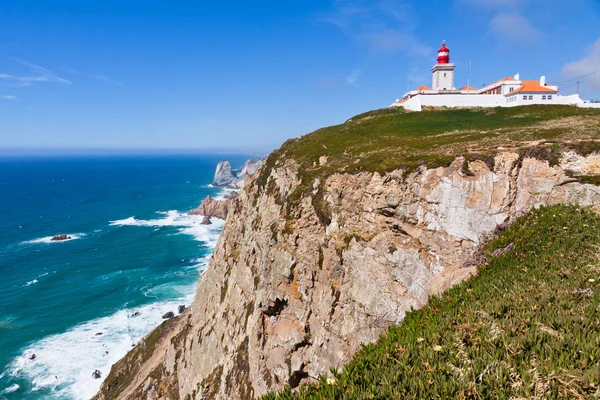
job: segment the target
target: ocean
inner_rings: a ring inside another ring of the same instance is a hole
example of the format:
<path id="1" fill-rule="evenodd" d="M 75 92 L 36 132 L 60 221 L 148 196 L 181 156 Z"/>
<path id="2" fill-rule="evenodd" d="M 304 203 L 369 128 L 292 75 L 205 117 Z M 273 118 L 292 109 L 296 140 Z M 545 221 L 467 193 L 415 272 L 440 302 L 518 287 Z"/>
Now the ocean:
<path id="1" fill-rule="evenodd" d="M 188 216 L 187 212 L 196 207 L 206 195 L 221 196 L 224 190 L 210 186 L 218 160 L 227 159 L 237 168 L 250 156 L 234 155 L 122 156 L 56 157 L 0 157 L 0 209 L 3 213 L 0 230 L 0 400 L 89 399 L 98 389 L 102 380 L 91 377 L 96 369 L 106 378 L 111 366 L 162 320 L 162 314 L 192 302 L 198 277 L 206 267 L 224 223 L 214 218 L 211 226 L 200 225 L 201 217 Z M 65 233 L 72 237 L 67 241 L 51 242 L 52 236 Z"/>

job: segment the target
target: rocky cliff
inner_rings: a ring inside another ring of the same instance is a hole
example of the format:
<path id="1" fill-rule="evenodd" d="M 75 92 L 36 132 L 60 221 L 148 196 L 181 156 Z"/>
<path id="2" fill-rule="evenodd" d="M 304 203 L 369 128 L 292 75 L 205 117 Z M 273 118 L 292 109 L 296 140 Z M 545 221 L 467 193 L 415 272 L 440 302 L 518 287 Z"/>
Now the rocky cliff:
<path id="1" fill-rule="evenodd" d="M 205 217 L 209 219 L 213 217 L 222 219 L 226 219 L 227 216 L 232 204 L 238 196 L 237 192 L 231 192 L 226 194 L 223 199 L 214 199 L 210 196 L 207 196 L 196 209 L 193 210 L 188 213 L 190 215 L 200 215 Z"/>
<path id="2" fill-rule="evenodd" d="M 303 141 L 290 142 L 269 158 L 256 179 L 235 199 L 209 267 L 199 282 L 192 309 L 160 328 L 168 334 L 152 334 L 138 346 L 144 354 L 131 354 L 113 367 L 97 398 L 162 399 L 248 399 L 285 386 L 296 387 L 346 363 L 362 343 L 375 341 L 390 324 L 399 324 L 410 309 L 422 307 L 431 295 L 438 294 L 475 273 L 477 263 L 469 260 L 482 238 L 503 223 L 540 204 L 570 203 L 596 206 L 600 204 L 600 190 L 594 177 L 600 170 L 597 142 L 570 143 L 574 125 L 588 127 L 577 132 L 580 137 L 598 137 L 598 117 L 591 122 L 554 124 L 539 131 L 545 133 L 565 125 L 562 145 L 544 140 L 498 143 L 499 132 L 486 142 L 487 155 L 475 157 L 455 156 L 437 166 L 426 162 L 417 168 L 395 167 L 384 157 L 382 171 L 348 171 L 345 167 L 322 175 L 338 159 L 331 144 L 318 143 L 309 149 L 319 152 L 310 167 L 293 155 Z M 367 165 L 363 143 L 360 158 L 351 153 L 353 144 L 346 142 L 343 151 L 350 161 L 345 165 Z M 432 136 L 430 146 L 447 136 Z M 454 146 L 456 135 L 447 146 Z"/>
<path id="3" fill-rule="evenodd" d="M 230 164 L 227 160 L 220 161 L 217 166 L 212 184 L 215 186 L 227 186 L 236 189 L 242 188 L 245 184 L 247 177 L 252 177 L 258 170 L 264 161 L 263 159 L 256 158 L 247 160 L 239 170 L 233 170 Z"/>

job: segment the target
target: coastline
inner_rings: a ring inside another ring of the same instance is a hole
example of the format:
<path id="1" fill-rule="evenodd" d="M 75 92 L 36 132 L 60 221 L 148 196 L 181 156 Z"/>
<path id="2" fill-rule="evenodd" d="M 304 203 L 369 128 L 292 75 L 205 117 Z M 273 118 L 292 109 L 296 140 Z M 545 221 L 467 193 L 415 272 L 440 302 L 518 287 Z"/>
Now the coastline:
<path id="1" fill-rule="evenodd" d="M 198 186 L 193 200 L 180 199 L 174 203 L 191 205 L 175 210 L 154 212 L 154 216 L 140 212 L 140 217 L 115 214 L 102 225 L 92 229 L 66 231 L 78 232 L 71 240 L 60 242 L 49 241 L 50 236 L 38 235 L 26 237 L 8 246 L 15 251 L 46 252 L 68 258 L 80 249 L 95 247 L 98 240 L 105 239 L 110 246 L 110 238 L 116 234 L 126 237 L 148 236 L 157 238 L 164 237 L 190 248 L 190 239 L 181 240 L 176 238 L 181 235 L 192 239 L 195 256 L 180 254 L 180 265 L 173 263 L 164 270 L 165 283 L 151 283 L 146 289 L 137 285 L 128 290 L 142 291 L 145 301 L 123 299 L 123 306 L 113 312 L 103 313 L 94 318 L 84 320 L 56 333 L 51 333 L 23 345 L 15 356 L 8 359 L 0 377 L 0 399 L 72 398 L 77 399 L 88 399 L 94 395 L 109 372 L 112 365 L 122 357 L 147 334 L 163 322 L 163 315 L 171 311 L 177 316 L 179 306 L 189 307 L 194 297 L 197 281 L 206 268 L 222 229 L 224 221 L 215 218 L 210 226 L 200 224 L 203 216 L 191 216 L 186 214 L 208 194 L 222 198 L 229 190 L 207 184 L 209 171 L 205 168 L 203 184 Z M 138 268 L 101 272 L 88 283 L 91 288 L 95 283 L 126 281 L 132 280 L 133 275 L 148 274 L 147 268 L 140 264 Z M 47 289 L 51 281 L 57 281 L 57 269 L 49 269 L 42 273 L 30 274 L 17 286 L 31 290 L 42 291 Z M 23 319 L 16 316 L 7 315 L 7 325 L 3 327 L 9 335 L 15 335 L 21 328 Z M 101 379 L 93 379 L 92 374 L 97 369 L 101 374 Z M 157 200 L 147 202 L 159 206 L 161 196 L 157 196 Z M 191 187 L 189 180 L 181 182 L 187 187 Z M 210 169 L 211 177 L 215 165 L 211 163 Z M 43 333 L 47 325 L 40 325 Z M 140 242 L 140 249 L 146 247 Z M 175 284 L 183 280 L 184 284 Z"/>

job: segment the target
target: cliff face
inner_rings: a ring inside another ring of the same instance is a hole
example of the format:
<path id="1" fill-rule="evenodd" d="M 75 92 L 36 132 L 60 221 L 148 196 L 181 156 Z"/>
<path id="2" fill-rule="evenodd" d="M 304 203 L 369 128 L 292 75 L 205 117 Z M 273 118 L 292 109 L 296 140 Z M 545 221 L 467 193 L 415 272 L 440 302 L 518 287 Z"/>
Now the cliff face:
<path id="1" fill-rule="evenodd" d="M 227 186 L 235 189 L 239 189 L 245 186 L 247 176 L 248 177 L 252 177 L 264 162 L 263 159 L 256 158 L 247 160 L 239 170 L 232 170 L 230 163 L 226 160 L 220 161 L 217 166 L 212 184 L 215 186 Z"/>
<path id="2" fill-rule="evenodd" d="M 272 165 L 266 179 L 247 185 L 234 202 L 208 270 L 201 276 L 192 309 L 169 323 L 169 336 L 148 345 L 148 339 L 139 345 L 151 355 L 131 359 L 114 367 L 97 398 L 112 398 L 120 392 L 122 398 L 247 399 L 287 385 L 295 387 L 346 363 L 362 343 L 375 341 L 390 324 L 400 323 L 409 309 L 422 307 L 430 295 L 439 293 L 469 277 L 477 270 L 468 260 L 483 236 L 493 231 L 495 227 L 540 204 L 570 203 L 584 205 L 600 205 L 600 188 L 569 177 L 573 174 L 590 175 L 600 171 L 600 158 L 593 154 L 584 157 L 571 152 L 563 154 L 559 165 L 550 166 L 548 162 L 506 151 L 494 155 L 493 164 L 480 161 L 467 162 L 460 156 L 450 166 L 430 169 L 423 167 L 406 176 L 401 169 L 382 175 L 377 173 L 333 174 L 323 182 L 315 181 L 312 193 L 305 193 L 292 210 L 286 204 L 299 184 L 300 166 L 293 161 L 280 159 Z M 110 390 L 120 384 L 127 390 Z M 321 157 L 320 164 L 327 164 L 327 157 Z"/>

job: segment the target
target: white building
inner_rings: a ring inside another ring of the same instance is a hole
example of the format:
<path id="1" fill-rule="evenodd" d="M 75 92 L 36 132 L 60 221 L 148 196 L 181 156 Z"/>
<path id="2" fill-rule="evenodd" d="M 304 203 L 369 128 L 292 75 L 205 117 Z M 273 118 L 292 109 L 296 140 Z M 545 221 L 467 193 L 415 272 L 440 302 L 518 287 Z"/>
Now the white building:
<path id="1" fill-rule="evenodd" d="M 548 84 L 544 75 L 539 80 L 521 80 L 519 73 L 512 77 L 506 77 L 482 88 L 478 89 L 468 86 L 464 86 L 458 90 L 454 87 L 455 65 L 450 62 L 450 51 L 444 42 L 438 52 L 437 64 L 432 68 L 432 89 L 424 85 L 416 89 L 408 92 L 391 106 L 400 106 L 413 111 L 421 111 L 423 107 L 509 107 L 536 104 L 549 104 L 572 105 L 592 108 L 600 108 L 600 104 L 589 103 L 581 99 L 579 95 L 561 96 L 557 86 Z"/>

